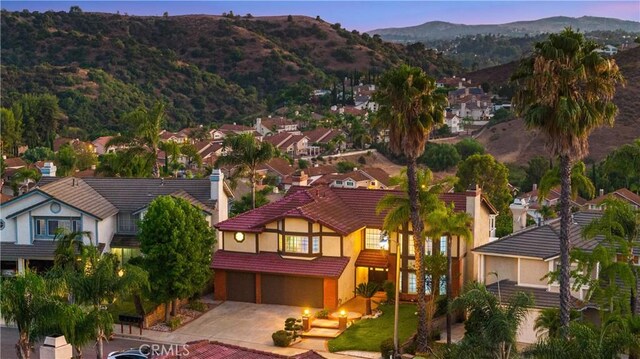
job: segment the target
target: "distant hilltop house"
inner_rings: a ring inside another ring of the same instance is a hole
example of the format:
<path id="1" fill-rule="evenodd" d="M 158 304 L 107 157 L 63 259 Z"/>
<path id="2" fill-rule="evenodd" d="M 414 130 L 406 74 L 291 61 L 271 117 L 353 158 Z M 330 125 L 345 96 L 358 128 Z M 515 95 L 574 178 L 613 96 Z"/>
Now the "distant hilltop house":
<path id="1" fill-rule="evenodd" d="M 612 45 L 607 44 L 601 48 L 594 50 L 596 52 L 610 56 L 616 55 L 618 52 L 618 48 Z"/>
<path id="2" fill-rule="evenodd" d="M 452 134 L 453 133 L 458 133 L 464 131 L 464 129 L 461 123 L 462 118 L 456 113 L 455 113 L 451 111 L 447 111 L 445 115 L 445 123 L 449 128 Z"/>
<path id="3" fill-rule="evenodd" d="M 86 245 L 93 244 L 102 252 L 114 252 L 123 262 L 139 254 L 138 228 L 137 223 L 144 215 L 151 201 L 162 194 L 184 199 L 201 210 L 211 226 L 228 218 L 228 204 L 232 193 L 224 181 L 224 177 L 220 170 L 214 170 L 208 179 L 117 178 L 77 178 L 73 177 L 55 178 L 55 167 L 48 166 L 52 173 L 45 174 L 35 188 L 20 196 L 4 201 L 0 204 L 0 255 L 2 271 L 21 272 L 28 268 L 42 270 L 52 267 L 56 245 L 54 238 L 57 229 L 62 228 L 72 231 L 84 231 L 91 234 L 83 239 Z"/>
<path id="4" fill-rule="evenodd" d="M 264 136 L 286 132 L 300 134 L 298 128 L 298 124 L 284 117 L 275 117 L 267 116 L 269 117 L 264 119 L 260 118 L 256 118 L 255 125 L 255 130 L 259 133 Z"/>
<path id="5" fill-rule="evenodd" d="M 458 79 L 455 75 L 451 77 L 446 77 L 436 80 L 436 88 L 445 88 L 443 87 L 456 88 L 460 89 L 468 86 L 472 86 L 471 79 L 464 78 L 464 77 Z"/>

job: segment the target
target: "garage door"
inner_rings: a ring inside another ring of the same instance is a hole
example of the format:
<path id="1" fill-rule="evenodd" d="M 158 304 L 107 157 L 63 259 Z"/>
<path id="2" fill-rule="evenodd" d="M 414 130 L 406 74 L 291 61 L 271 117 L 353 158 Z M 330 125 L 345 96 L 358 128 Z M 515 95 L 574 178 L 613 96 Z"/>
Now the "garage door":
<path id="1" fill-rule="evenodd" d="M 250 302 L 255 303 L 256 299 L 255 284 L 255 273 L 233 272 L 226 272 L 227 300 L 233 301 Z"/>
<path id="2" fill-rule="evenodd" d="M 323 278 L 311 278 L 287 276 L 273 275 L 262 274 L 261 283 L 262 299 L 262 303 L 267 304 L 277 304 L 319 308 L 323 307 Z"/>

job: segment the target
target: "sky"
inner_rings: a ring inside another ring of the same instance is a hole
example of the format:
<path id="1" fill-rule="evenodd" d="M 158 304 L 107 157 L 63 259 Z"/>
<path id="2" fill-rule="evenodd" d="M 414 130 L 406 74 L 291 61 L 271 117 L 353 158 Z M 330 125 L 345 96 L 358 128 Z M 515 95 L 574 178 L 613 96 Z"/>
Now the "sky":
<path id="1" fill-rule="evenodd" d="M 19 11 L 26 9 L 33 11 L 67 11 L 73 5 L 78 5 L 86 12 L 118 12 L 133 15 L 162 15 L 165 11 L 172 15 L 197 14 L 218 14 L 231 11 L 238 16 L 250 13 L 255 16 L 282 15 L 305 15 L 313 17 L 320 16 L 323 20 L 333 23 L 339 22 L 342 26 L 350 30 L 366 31 L 379 28 L 411 26 L 434 20 L 468 24 L 493 24 L 536 19 L 553 16 L 568 16 L 572 17 L 589 16 L 609 17 L 627 20 L 640 21 L 640 0 L 628 1 L 525 1 L 521 0 L 503 1 L 482 0 L 470 1 L 295 1 L 154 1 L 147 0 L 141 1 L 10 1 L 2 0 L 1 8 L 12 11 Z"/>

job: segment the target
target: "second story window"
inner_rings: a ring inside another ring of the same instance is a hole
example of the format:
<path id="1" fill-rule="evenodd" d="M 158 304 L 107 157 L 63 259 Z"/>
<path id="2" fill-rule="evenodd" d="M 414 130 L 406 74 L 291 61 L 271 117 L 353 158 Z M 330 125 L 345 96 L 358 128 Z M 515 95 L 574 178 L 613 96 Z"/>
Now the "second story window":
<path id="1" fill-rule="evenodd" d="M 133 215 L 130 213 L 118 213 L 118 233 L 128 233 L 135 234 L 138 230 L 137 225 L 138 217 Z"/>
<path id="2" fill-rule="evenodd" d="M 382 232 L 378 229 L 372 228 L 367 228 L 365 231 L 365 249 L 380 249 L 381 233 Z"/>
<path id="3" fill-rule="evenodd" d="M 35 238 L 53 238 L 59 230 L 65 230 L 71 232 L 77 232 L 82 231 L 81 218 L 62 218 L 50 217 L 48 218 L 35 218 L 33 230 Z"/>
<path id="4" fill-rule="evenodd" d="M 291 236 L 287 235 L 285 238 L 285 252 L 296 253 L 309 253 L 309 238 L 301 236 Z"/>

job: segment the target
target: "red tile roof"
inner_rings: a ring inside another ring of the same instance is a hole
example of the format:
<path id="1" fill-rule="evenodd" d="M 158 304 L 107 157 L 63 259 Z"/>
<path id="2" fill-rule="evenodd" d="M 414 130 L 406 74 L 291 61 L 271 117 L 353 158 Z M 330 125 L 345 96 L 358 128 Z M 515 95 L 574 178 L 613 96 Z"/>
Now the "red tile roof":
<path id="1" fill-rule="evenodd" d="M 104 147 L 106 147 L 107 143 L 114 137 L 112 136 L 102 136 L 97 138 L 91 142 L 95 145 L 100 145 Z"/>
<path id="2" fill-rule="evenodd" d="M 8 201 L 12 199 L 13 197 L 14 196 L 3 194 L 5 193 L 0 193 L 0 203 L 3 203 Z"/>
<path id="3" fill-rule="evenodd" d="M 201 340 L 203 341 L 188 342 L 186 349 L 177 350 L 175 353 L 171 353 L 159 356 L 154 356 L 153 359 L 176 359 L 182 357 L 187 357 L 191 359 L 322 359 L 325 358 L 313 351 L 308 351 L 300 354 L 288 356 L 267 352 L 214 341 Z"/>
<path id="4" fill-rule="evenodd" d="M 286 176 L 291 174 L 295 172 L 295 168 L 285 159 L 280 157 L 272 158 L 269 162 L 259 165 L 258 168 L 260 170 L 270 170 L 275 172 L 282 176 Z"/>
<path id="5" fill-rule="evenodd" d="M 24 167 L 27 165 L 25 161 L 22 158 L 18 157 L 14 157 L 10 158 L 6 158 L 4 161 L 7 168 L 19 168 Z"/>
<path id="6" fill-rule="evenodd" d="M 384 213 L 376 213 L 376 207 L 379 201 L 387 194 L 403 194 L 399 191 L 337 188 L 331 188 L 324 186 L 314 187 L 293 187 L 283 199 L 244 213 L 217 224 L 217 228 L 223 231 L 239 231 L 257 233 L 262 232 L 266 224 L 286 217 L 301 218 L 322 224 L 341 234 L 345 235 L 364 227 L 382 228 L 384 220 Z M 448 193 L 441 196 L 448 203 L 454 202 L 456 211 L 466 211 L 466 193 Z"/>
<path id="7" fill-rule="evenodd" d="M 282 132 L 271 136 L 267 136 L 263 138 L 263 141 L 266 142 L 271 143 L 274 147 L 279 147 L 290 139 L 293 135 L 290 133 L 286 132 Z"/>
<path id="8" fill-rule="evenodd" d="M 594 204 L 598 205 L 606 199 L 612 196 L 622 200 L 637 205 L 635 206 L 640 206 L 640 196 L 626 188 L 621 188 L 611 193 L 602 195 L 595 198 L 585 203 L 588 204 Z"/>
<path id="9" fill-rule="evenodd" d="M 337 173 L 337 169 L 335 165 L 331 165 L 330 164 L 326 165 L 320 165 L 316 167 L 313 166 L 306 169 L 305 170 L 306 174 L 307 172 L 309 176 L 315 176 L 333 173 Z"/>
<path id="10" fill-rule="evenodd" d="M 253 131 L 253 128 L 248 126 L 232 124 L 222 124 L 224 125 L 220 126 L 219 131 L 224 132 L 244 132 Z"/>
<path id="11" fill-rule="evenodd" d="M 284 258 L 277 253 L 251 253 L 233 252 L 222 250 L 218 250 L 214 254 L 212 259 L 211 268 L 221 270 L 245 271 L 263 273 L 295 275 L 302 276 L 322 277 L 339 278 L 349 262 L 349 257 L 332 257 L 324 256 L 310 260 L 292 259 Z"/>
<path id="12" fill-rule="evenodd" d="M 380 250 L 362 250 L 359 254 L 355 264 L 356 267 L 365 267 L 384 268 L 388 268 L 389 265 L 387 256 Z"/>

